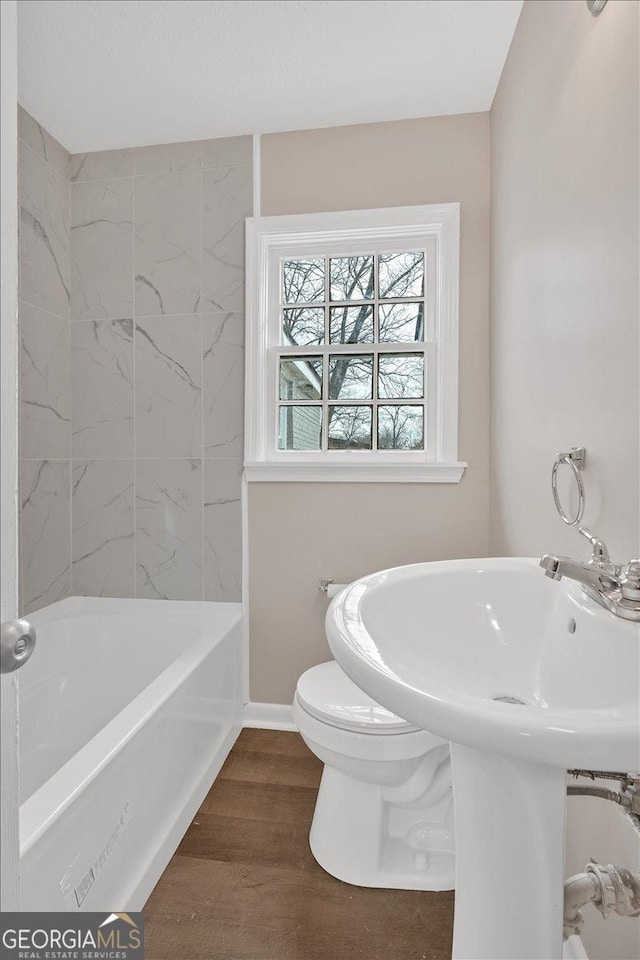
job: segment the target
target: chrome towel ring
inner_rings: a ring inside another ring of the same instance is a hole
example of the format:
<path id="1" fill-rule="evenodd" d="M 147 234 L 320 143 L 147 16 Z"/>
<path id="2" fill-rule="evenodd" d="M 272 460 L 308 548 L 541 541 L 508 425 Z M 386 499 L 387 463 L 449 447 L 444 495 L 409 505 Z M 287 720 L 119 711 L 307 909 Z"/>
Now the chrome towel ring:
<path id="1" fill-rule="evenodd" d="M 558 513 L 563 522 L 570 526 L 576 526 L 580 524 L 584 515 L 585 501 L 585 493 L 582 472 L 585 465 L 586 451 L 584 447 L 574 447 L 569 452 L 558 453 L 552 469 L 551 483 L 554 502 Z M 575 480 L 578 492 L 578 504 L 573 518 L 566 513 L 560 501 L 557 488 L 557 476 L 559 468 L 562 464 L 566 464 L 570 469 Z"/>

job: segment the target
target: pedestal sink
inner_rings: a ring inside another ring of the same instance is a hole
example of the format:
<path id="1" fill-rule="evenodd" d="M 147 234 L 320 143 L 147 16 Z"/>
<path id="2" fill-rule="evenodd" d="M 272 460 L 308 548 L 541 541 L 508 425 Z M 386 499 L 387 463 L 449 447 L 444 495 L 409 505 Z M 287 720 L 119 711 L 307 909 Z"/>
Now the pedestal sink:
<path id="1" fill-rule="evenodd" d="M 562 922 L 567 768 L 633 772 L 640 767 L 640 625 L 618 619 L 585 596 L 577 584 L 546 579 L 535 558 L 435 562 L 395 568 L 356 581 L 335 598 L 327 614 L 327 634 L 334 657 L 354 682 L 373 698 L 408 721 L 451 741 L 456 831 L 456 895 L 453 960 L 560 960 L 562 953 Z"/>

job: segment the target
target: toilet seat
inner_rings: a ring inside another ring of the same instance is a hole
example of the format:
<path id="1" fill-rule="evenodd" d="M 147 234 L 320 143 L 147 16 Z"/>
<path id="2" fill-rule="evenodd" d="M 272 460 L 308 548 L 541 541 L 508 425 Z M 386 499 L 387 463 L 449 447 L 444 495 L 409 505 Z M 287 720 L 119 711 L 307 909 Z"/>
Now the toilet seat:
<path id="1" fill-rule="evenodd" d="M 296 694 L 300 705 L 308 714 L 324 723 L 343 729 L 363 734 L 385 735 L 415 732 L 419 729 L 399 717 L 372 699 L 355 685 L 334 660 L 316 666 L 305 672 L 299 679 Z"/>

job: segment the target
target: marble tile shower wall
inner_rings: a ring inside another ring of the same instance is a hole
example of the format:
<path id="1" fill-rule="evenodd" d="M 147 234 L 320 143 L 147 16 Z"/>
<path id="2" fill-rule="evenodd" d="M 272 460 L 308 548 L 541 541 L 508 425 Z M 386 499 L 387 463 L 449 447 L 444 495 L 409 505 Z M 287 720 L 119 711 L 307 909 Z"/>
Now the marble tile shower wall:
<path id="1" fill-rule="evenodd" d="M 69 153 L 24 111 L 19 112 L 19 184 L 20 206 L 19 239 L 20 411 L 20 447 L 21 607 L 26 613 L 66 596 L 71 591 L 70 422 L 71 263 L 69 213 Z"/>
<path id="2" fill-rule="evenodd" d="M 59 451 L 44 447 L 55 439 L 50 429 L 24 430 L 23 556 L 24 608 L 39 606 L 69 592 L 88 595 L 180 599 L 239 600 L 241 591 L 241 482 L 243 445 L 244 221 L 252 209 L 252 138 L 245 137 L 79 155 L 68 158 L 69 198 L 67 237 L 66 309 L 54 315 L 65 331 L 57 332 L 49 305 L 47 337 L 39 339 L 47 367 L 60 372 L 45 376 L 47 396 L 56 382 L 67 382 Z M 36 550 L 28 551 L 29 525 L 26 513 L 36 479 L 47 514 L 47 542 L 59 546 L 55 559 L 41 556 L 42 539 L 33 523 Z M 47 306 L 31 297 L 30 310 Z M 22 356 L 28 369 L 28 341 Z M 37 560 L 48 569 L 39 576 Z M 68 453 L 59 457 L 64 441 Z"/>

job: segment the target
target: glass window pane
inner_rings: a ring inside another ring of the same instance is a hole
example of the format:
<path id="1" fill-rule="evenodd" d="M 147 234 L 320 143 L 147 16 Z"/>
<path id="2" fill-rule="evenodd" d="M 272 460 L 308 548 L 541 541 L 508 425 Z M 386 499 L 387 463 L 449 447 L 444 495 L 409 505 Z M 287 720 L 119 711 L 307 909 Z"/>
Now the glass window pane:
<path id="1" fill-rule="evenodd" d="M 373 256 L 332 258 L 330 262 L 330 279 L 331 299 L 335 301 L 371 299 L 374 295 L 374 279 Z"/>
<path id="2" fill-rule="evenodd" d="M 387 405 L 378 407 L 378 449 L 418 450 L 424 448 L 424 410 L 422 406 Z"/>
<path id="3" fill-rule="evenodd" d="M 319 450 L 322 446 L 322 407 L 309 405 L 303 406 L 295 406 L 281 406 L 279 412 L 279 450 Z"/>
<path id="4" fill-rule="evenodd" d="M 311 308 L 310 307 L 283 309 L 283 340 L 285 344 L 293 344 L 302 346 L 311 345 L 319 345 L 324 343 L 324 307 Z"/>
<path id="5" fill-rule="evenodd" d="M 380 354 L 379 359 L 378 384 L 378 397 L 383 398 L 403 399 L 408 398 L 422 398 L 424 394 L 424 354 Z"/>
<path id="6" fill-rule="evenodd" d="M 372 443 L 372 408 L 368 406 L 329 406 L 329 412 L 328 445 L 329 449 L 371 449 Z"/>
<path id="7" fill-rule="evenodd" d="M 383 255 L 379 256 L 379 298 L 420 297 L 424 295 L 424 254 L 420 252 L 404 252 Z"/>
<path id="8" fill-rule="evenodd" d="M 329 399 L 335 400 L 342 399 L 368 399 L 372 397 L 373 356 L 331 355 L 329 361 Z"/>
<path id="9" fill-rule="evenodd" d="M 281 400 L 311 400 L 320 399 L 322 395 L 322 357 L 290 357 L 280 359 L 280 389 L 279 396 Z"/>
<path id="10" fill-rule="evenodd" d="M 374 337 L 373 314 L 373 307 L 368 304 L 354 307 L 335 307 L 330 309 L 330 339 L 332 343 L 373 342 Z"/>
<path id="11" fill-rule="evenodd" d="M 324 280 L 325 262 L 323 258 L 311 259 L 285 260 L 282 265 L 283 293 L 283 303 L 301 303 L 324 302 Z"/>
<path id="12" fill-rule="evenodd" d="M 420 303 L 404 303 L 380 305 L 379 310 L 379 342 L 421 342 L 424 338 L 424 304 Z"/>

